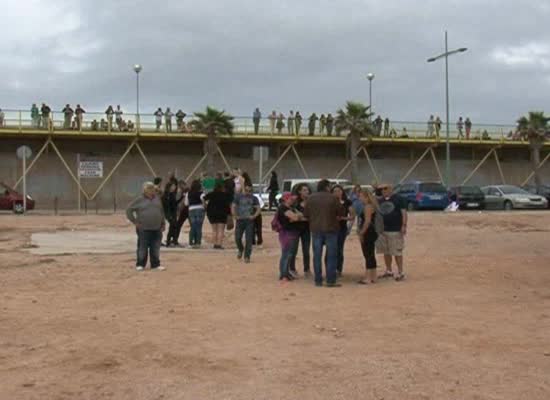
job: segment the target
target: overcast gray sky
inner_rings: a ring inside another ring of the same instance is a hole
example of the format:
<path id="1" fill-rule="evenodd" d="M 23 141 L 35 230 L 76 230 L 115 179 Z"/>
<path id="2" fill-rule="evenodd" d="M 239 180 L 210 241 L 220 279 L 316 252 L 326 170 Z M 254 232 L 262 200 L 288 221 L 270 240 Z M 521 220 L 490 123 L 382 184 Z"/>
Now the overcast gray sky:
<path id="1" fill-rule="evenodd" d="M 209 1 L 167 0 L 160 2 L 141 0 L 89 0 L 0 0 L 2 16 L 0 50 L 0 108 L 28 108 L 30 103 L 46 101 L 56 110 L 66 103 L 80 103 L 89 111 L 103 111 L 108 104 L 120 104 L 129 112 L 135 110 L 135 75 L 131 66 L 138 61 L 144 66 L 141 75 L 141 113 L 152 112 L 157 106 L 181 108 L 188 112 L 198 111 L 207 104 L 226 109 L 235 115 L 250 115 L 257 105 L 266 114 L 273 109 L 284 111 L 299 109 L 302 113 L 334 111 L 350 99 L 368 103 L 368 71 L 377 74 L 373 84 L 373 110 L 394 120 L 425 121 L 431 112 L 444 117 L 444 62 L 427 64 L 426 59 L 443 51 L 445 28 L 449 31 L 449 48 L 468 47 L 468 52 L 450 59 L 451 120 L 455 120 L 459 115 L 470 116 L 474 122 L 513 123 L 523 112 L 546 109 L 550 82 L 550 0 L 389 0 L 291 1 L 213 0 Z"/>

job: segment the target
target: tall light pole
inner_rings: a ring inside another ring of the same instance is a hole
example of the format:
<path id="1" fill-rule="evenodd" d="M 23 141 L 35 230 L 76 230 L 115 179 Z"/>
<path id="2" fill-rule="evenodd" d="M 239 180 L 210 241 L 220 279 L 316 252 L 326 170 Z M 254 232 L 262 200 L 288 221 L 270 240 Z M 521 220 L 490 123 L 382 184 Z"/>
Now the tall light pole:
<path id="1" fill-rule="evenodd" d="M 428 59 L 427 62 L 434 62 L 442 58 L 445 58 L 445 71 L 446 93 L 446 157 L 445 180 L 445 184 L 450 187 L 450 169 L 451 171 L 450 162 L 450 130 L 449 91 L 448 64 L 448 57 L 454 54 L 461 53 L 467 51 L 467 48 L 461 48 L 450 51 L 448 49 L 448 34 L 445 30 L 445 53 L 439 55 Z"/>
<path id="2" fill-rule="evenodd" d="M 140 111 L 139 106 L 139 74 L 142 70 L 142 66 L 139 64 L 135 64 L 133 68 L 136 74 L 136 128 L 139 129 L 140 125 L 140 119 L 139 115 Z"/>
<path id="3" fill-rule="evenodd" d="M 373 73 L 369 73 L 367 74 L 367 78 L 369 81 L 369 111 L 372 112 L 372 82 L 375 77 L 375 74 Z"/>

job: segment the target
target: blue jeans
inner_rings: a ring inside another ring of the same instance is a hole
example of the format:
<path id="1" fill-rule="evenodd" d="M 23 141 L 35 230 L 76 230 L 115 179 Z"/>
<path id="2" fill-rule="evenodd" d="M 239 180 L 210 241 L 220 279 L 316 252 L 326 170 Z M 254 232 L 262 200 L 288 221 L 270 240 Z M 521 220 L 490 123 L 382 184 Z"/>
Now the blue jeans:
<path id="1" fill-rule="evenodd" d="M 311 238 L 311 234 L 308 228 L 299 234 L 297 247 L 301 241 L 302 253 L 303 261 L 304 273 L 310 271 L 310 256 Z M 296 271 L 295 258 L 294 257 L 289 267 L 291 271 Z"/>
<path id="2" fill-rule="evenodd" d="M 336 268 L 339 273 L 342 273 L 343 269 L 344 259 L 344 249 L 345 243 L 347 236 L 347 228 L 345 229 L 341 229 L 338 231 L 337 242 L 337 259 Z"/>
<path id="3" fill-rule="evenodd" d="M 202 237 L 202 232 L 203 224 L 205 217 L 205 209 L 195 209 L 189 211 L 190 230 L 189 237 L 189 245 L 201 245 Z"/>
<path id="4" fill-rule="evenodd" d="M 254 234 L 254 221 L 249 219 L 240 219 L 236 221 L 235 230 L 235 240 L 239 253 L 244 253 L 244 257 L 248 259 L 250 258 L 252 250 L 252 245 Z M 243 247 L 242 239 L 244 233 L 245 239 L 245 244 Z"/>
<path id="5" fill-rule="evenodd" d="M 160 247 L 162 238 L 162 234 L 160 230 L 138 230 L 138 240 L 137 259 L 136 266 L 146 267 L 149 255 L 152 270 L 160 266 Z"/>
<path id="6" fill-rule="evenodd" d="M 281 230 L 279 233 L 279 240 L 281 247 L 281 255 L 279 269 L 280 267 L 280 275 L 279 280 L 289 276 L 289 267 L 295 264 L 295 259 L 298 247 L 299 239 L 299 233 L 290 231 Z"/>
<path id="7" fill-rule="evenodd" d="M 318 233 L 312 233 L 313 247 L 313 261 L 315 277 L 315 282 L 319 284 L 323 282 L 323 273 L 322 269 L 323 259 L 322 255 L 323 251 L 323 246 L 326 246 L 326 253 L 327 257 L 326 266 L 326 277 L 327 283 L 331 284 L 336 282 L 337 251 L 338 233 L 336 232 L 320 232 Z"/>

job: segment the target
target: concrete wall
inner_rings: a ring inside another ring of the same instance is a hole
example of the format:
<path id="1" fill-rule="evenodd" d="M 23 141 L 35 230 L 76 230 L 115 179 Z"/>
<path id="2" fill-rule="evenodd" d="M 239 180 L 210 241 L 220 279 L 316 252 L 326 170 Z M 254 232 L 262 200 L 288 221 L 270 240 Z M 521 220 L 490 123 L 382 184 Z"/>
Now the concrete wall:
<path id="1" fill-rule="evenodd" d="M 35 198 L 39 209 L 53 209 L 56 196 L 60 209 L 76 208 L 78 191 L 76 185 L 51 147 L 38 161 L 28 175 L 28 193 Z M 142 182 L 152 178 L 137 149 L 133 149 L 97 197 L 96 201 L 88 202 L 89 209 L 113 209 L 115 202 L 118 208 L 123 208 L 140 190 Z M 176 170 L 179 177 L 186 177 L 203 155 L 203 146 L 201 142 L 163 142 L 141 141 L 141 147 L 158 175 L 166 176 L 168 172 Z M 82 160 L 104 161 L 104 177 L 109 173 L 130 143 L 126 141 L 84 140 L 70 140 L 54 139 L 55 143 L 76 175 L 76 162 L 78 152 Z M 378 175 L 384 182 L 398 182 L 423 152 L 424 148 L 399 145 L 376 145 L 368 149 Z M 311 178 L 334 177 L 346 163 L 345 145 L 304 143 L 295 145 Z M 0 180 L 12 185 L 22 173 L 21 163 L 15 156 L 15 149 L 22 144 L 30 146 L 36 155 L 44 140 L 30 140 L 0 139 Z M 520 184 L 531 171 L 528 148 L 498 150 L 507 183 Z M 460 183 L 469 174 L 489 149 L 469 147 L 452 149 L 452 182 Z M 252 144 L 242 143 L 222 143 L 221 146 L 229 163 L 249 172 L 255 182 L 258 176 L 258 165 L 252 158 Z M 471 183 L 480 185 L 501 183 L 495 160 L 492 155 L 473 177 Z M 303 177 L 300 166 L 290 151 L 276 169 L 280 179 Z M 437 171 L 429 154 L 408 179 L 438 179 Z M 264 167 L 264 173 L 276 161 L 285 144 L 271 144 L 269 158 Z M 374 179 L 366 160 L 361 154 L 361 182 L 370 184 Z M 101 179 L 82 179 L 83 188 L 91 195 L 101 183 Z M 439 165 L 444 174 L 444 147 L 435 150 Z M 543 179 L 550 183 L 550 162 L 542 170 Z M 221 157 L 216 157 L 217 168 L 222 171 L 224 167 Z M 342 176 L 349 178 L 349 170 Z"/>

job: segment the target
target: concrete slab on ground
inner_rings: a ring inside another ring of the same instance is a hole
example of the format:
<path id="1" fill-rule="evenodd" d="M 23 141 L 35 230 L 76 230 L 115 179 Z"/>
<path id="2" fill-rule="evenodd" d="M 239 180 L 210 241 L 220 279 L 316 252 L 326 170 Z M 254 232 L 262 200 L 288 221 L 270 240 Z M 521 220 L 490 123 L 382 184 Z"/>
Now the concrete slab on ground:
<path id="1" fill-rule="evenodd" d="M 136 234 L 132 232 L 98 231 L 59 231 L 55 232 L 45 232 L 33 233 L 31 237 L 31 245 L 29 249 L 30 253 L 38 255 L 82 254 L 105 254 L 128 253 L 135 253 L 136 249 Z M 197 251 L 186 247 L 180 248 L 166 248 L 162 247 L 162 252 L 174 252 Z M 207 243 L 203 242 L 203 247 L 200 251 L 205 251 L 220 252 L 220 250 L 215 250 Z"/>

